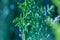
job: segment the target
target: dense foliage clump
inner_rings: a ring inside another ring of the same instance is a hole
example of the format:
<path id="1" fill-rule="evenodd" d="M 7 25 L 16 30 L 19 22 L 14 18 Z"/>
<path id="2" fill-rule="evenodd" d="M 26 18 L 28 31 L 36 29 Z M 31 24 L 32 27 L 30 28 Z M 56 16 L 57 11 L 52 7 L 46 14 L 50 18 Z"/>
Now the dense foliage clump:
<path id="1" fill-rule="evenodd" d="M 14 22 L 15 26 L 18 26 L 20 31 L 21 31 L 21 34 L 18 35 L 23 39 L 21 40 L 55 40 L 54 33 L 52 29 L 50 23 L 51 25 L 51 18 L 54 11 L 53 12 L 54 6 L 52 4 L 50 7 L 48 3 L 47 7 L 42 5 L 43 1 L 44 0 L 39 1 L 41 0 L 25 0 L 24 3 L 19 3 L 18 1 L 17 5 L 18 4 L 20 9 L 21 9 L 23 13 L 20 13 L 20 17 L 16 17 L 18 18 L 14 19 L 13 24 Z"/>

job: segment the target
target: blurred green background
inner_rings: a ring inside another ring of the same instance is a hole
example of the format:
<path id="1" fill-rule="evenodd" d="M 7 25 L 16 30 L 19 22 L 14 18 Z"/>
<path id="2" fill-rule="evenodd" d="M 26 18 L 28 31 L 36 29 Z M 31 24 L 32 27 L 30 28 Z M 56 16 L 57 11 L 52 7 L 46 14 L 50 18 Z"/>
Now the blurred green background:
<path id="1" fill-rule="evenodd" d="M 25 11 L 23 9 L 19 3 L 23 4 L 23 8 L 25 4 L 24 3 L 26 0 L 0 0 L 0 40 L 24 40 L 24 38 L 22 39 L 22 36 L 21 35 L 22 35 L 21 30 L 19 29 L 19 27 L 15 27 L 15 24 L 11 22 L 17 17 L 20 17 L 21 12 L 23 17 L 24 16 L 23 12 Z M 37 7 L 40 7 L 43 8 L 44 7 L 44 9 L 43 10 L 45 10 L 45 12 L 44 13 L 46 12 L 46 14 L 43 15 L 43 14 L 41 14 L 41 18 L 43 18 L 44 21 L 46 18 L 48 19 L 50 17 L 54 20 L 57 16 L 60 15 L 60 6 L 59 6 L 60 4 L 59 3 L 60 3 L 60 1 L 56 0 L 57 1 L 57 4 L 55 3 L 55 0 L 34 0 L 34 2 L 36 3 L 36 5 L 33 5 L 31 6 L 32 7 L 34 8 L 33 6 L 37 6 Z M 56 25 L 55 24 L 53 24 L 54 27 L 52 27 L 50 28 L 49 24 L 47 26 L 44 23 L 42 25 L 44 25 L 44 27 L 41 28 L 41 32 L 42 33 L 41 35 L 40 38 L 42 38 L 42 39 L 37 39 L 37 40 L 45 40 L 46 39 L 46 40 L 60 40 L 59 38 L 60 36 L 55 35 L 56 32 L 55 32 L 55 30 L 59 29 L 57 27 L 55 27 L 57 24 L 60 24 L 58 23 L 56 24 Z M 37 9 L 35 9 L 33 10 L 33 9 L 27 9 L 27 8 L 25 10 L 28 10 L 29 11 L 31 10 L 34 13 L 35 10 L 35 13 L 36 13 Z M 49 10 L 52 4 L 55 7 L 53 8 L 54 10 L 51 11 Z M 46 27 L 48 28 L 48 31 L 45 33 L 45 31 L 44 31 Z M 45 34 L 47 34 L 47 36 L 49 36 L 49 38 L 45 37 Z M 27 3 L 33 0 L 30 0 Z M 27 5 L 31 5 L 31 4 L 27 4 Z M 57 34 L 60 33 L 60 29 L 59 32 Z M 20 6 L 21 8 L 19 8 Z M 29 18 L 29 16 L 27 16 Z M 49 21 L 47 23 L 49 23 Z M 60 27 L 60 25 L 58 25 Z M 30 35 L 29 33 L 28 35 Z M 59 20 L 60 20 L 60 17 Z M 28 28 L 29 29 L 30 27 Z M 18 34 L 21 34 L 21 35 Z M 43 5 L 41 6 L 41 5 Z M 39 10 L 39 8 L 38 9 Z M 52 12 L 50 13 L 50 12 Z M 46 15 L 44 16 L 44 15 Z M 47 17 L 47 16 L 49 16 Z M 30 17 L 30 18 L 32 18 Z M 44 17 L 46 17 L 44 18 Z M 48 34 L 50 34 L 48 35 Z M 59 2 L 59 3 L 58 2 Z M 46 9 L 46 10 L 45 9 Z M 49 11 L 48 10 L 49 10 Z M 52 14 L 51 14 L 52 13 Z M 18 19 L 19 20 L 19 19 Z M 60 21 L 59 21 L 60 22 Z M 55 25 L 55 26 L 54 26 Z M 53 28 L 54 28 L 54 29 Z M 56 29 L 55 28 L 56 28 Z M 38 30 L 37 30 L 38 31 Z M 53 30 L 54 30 L 54 31 Z M 27 35 L 27 34 L 26 35 Z M 35 35 L 35 34 L 34 35 Z M 60 34 L 59 35 L 60 35 Z M 50 35 L 50 36 L 49 35 Z M 57 37 L 56 37 L 57 36 Z M 57 38 L 58 37 L 58 38 Z"/>

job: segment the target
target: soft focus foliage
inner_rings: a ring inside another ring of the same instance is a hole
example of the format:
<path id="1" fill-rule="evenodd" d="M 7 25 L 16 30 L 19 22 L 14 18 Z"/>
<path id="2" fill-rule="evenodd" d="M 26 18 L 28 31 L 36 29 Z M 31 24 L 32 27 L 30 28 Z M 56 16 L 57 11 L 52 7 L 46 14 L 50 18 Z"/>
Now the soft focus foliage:
<path id="1" fill-rule="evenodd" d="M 20 14 L 20 17 L 18 17 L 15 19 L 14 19 L 13 23 L 14 23 L 16 27 L 17 25 L 20 29 L 18 30 L 23 31 L 21 32 L 23 33 L 18 35 L 23 39 L 21 40 L 55 40 L 54 33 L 51 27 L 51 18 L 54 11 L 53 12 L 54 8 L 52 4 L 50 8 L 48 4 L 46 9 L 46 7 L 42 5 L 43 0 L 39 1 L 40 0 L 25 0 L 25 2 L 23 3 L 19 3 L 18 1 L 17 5 L 18 4 L 20 9 L 21 9 L 23 13 Z"/>
<path id="2" fill-rule="evenodd" d="M 60 16 L 60 0 L 52 0 L 53 4 L 58 8 L 58 12 Z"/>

